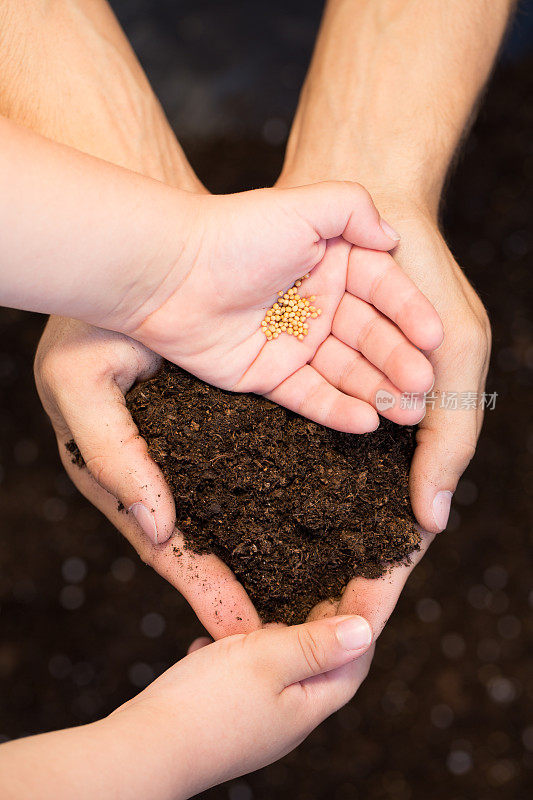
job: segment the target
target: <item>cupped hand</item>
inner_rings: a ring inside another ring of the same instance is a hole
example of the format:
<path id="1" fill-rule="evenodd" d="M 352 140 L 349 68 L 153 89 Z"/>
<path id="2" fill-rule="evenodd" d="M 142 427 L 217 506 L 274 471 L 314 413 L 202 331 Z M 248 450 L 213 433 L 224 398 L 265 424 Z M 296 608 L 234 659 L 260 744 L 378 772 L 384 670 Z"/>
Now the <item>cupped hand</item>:
<path id="1" fill-rule="evenodd" d="M 381 386 L 398 396 L 399 392 L 423 393 L 433 384 L 433 369 L 421 350 L 430 351 L 442 342 L 442 326 L 434 309 L 387 252 L 397 244 L 365 189 L 355 183 L 328 182 L 289 190 L 267 189 L 220 197 L 198 196 L 195 215 L 185 247 L 175 266 L 126 320 L 122 307 L 120 329 L 207 382 L 226 389 L 263 394 L 283 406 L 336 429 L 356 433 L 371 431 L 378 426 L 374 389 L 376 373 L 383 375 Z M 315 296 L 313 302 L 323 313 L 315 319 L 309 318 L 307 334 L 299 339 L 283 333 L 269 341 L 259 327 L 266 311 L 295 280 L 311 272 L 298 291 L 302 297 Z M 401 419 L 412 423 L 421 417 L 420 405 Z"/>
<path id="2" fill-rule="evenodd" d="M 435 375 L 435 385 L 426 399 L 426 414 L 417 427 L 417 444 L 410 472 L 410 492 L 413 509 L 421 528 L 421 547 L 408 564 L 397 567 L 378 581 L 357 578 L 350 582 L 340 601 L 325 602 L 314 609 L 310 617 L 333 614 L 358 613 L 368 619 L 376 635 L 381 631 L 392 611 L 411 571 L 425 553 L 435 534 L 446 528 L 452 496 L 459 480 L 474 454 L 483 419 L 483 395 L 490 354 L 490 325 L 482 303 L 451 254 L 432 216 L 414 205 L 378 197 L 377 203 L 401 234 L 401 241 L 393 256 L 398 264 L 435 306 L 443 323 L 445 332 L 443 344 L 429 356 Z"/>
<path id="3" fill-rule="evenodd" d="M 35 358 L 35 378 L 41 401 L 53 424 L 63 465 L 76 486 L 128 539 L 141 558 L 178 589 L 190 604 L 202 623 L 214 638 L 255 629 L 261 625 L 258 616 L 246 592 L 228 567 L 213 555 L 195 555 L 184 547 L 181 535 L 175 528 L 175 510 L 172 495 L 159 469 L 152 459 L 126 407 L 124 395 L 135 381 L 151 377 L 160 366 L 160 358 L 136 341 L 125 336 L 68 319 L 50 317 L 42 337 Z M 73 437 L 86 463 L 86 469 L 75 465 L 65 445 Z M 125 509 L 119 510 L 118 500 Z"/>

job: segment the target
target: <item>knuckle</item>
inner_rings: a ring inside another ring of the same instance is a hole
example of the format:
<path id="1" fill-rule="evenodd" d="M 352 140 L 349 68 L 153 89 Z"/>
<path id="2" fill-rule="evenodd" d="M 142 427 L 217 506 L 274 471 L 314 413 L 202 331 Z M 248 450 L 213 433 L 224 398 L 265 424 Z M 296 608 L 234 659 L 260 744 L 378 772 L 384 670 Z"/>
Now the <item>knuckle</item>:
<path id="1" fill-rule="evenodd" d="M 491 340 L 491 330 L 488 316 L 484 310 L 479 316 L 472 317 L 468 323 L 462 329 L 461 336 L 463 347 L 468 348 L 472 354 L 485 358 L 490 350 Z"/>
<path id="2" fill-rule="evenodd" d="M 339 371 L 337 385 L 338 389 L 342 392 L 349 393 L 349 389 L 353 386 L 354 382 L 357 377 L 358 372 L 364 364 L 364 357 L 358 352 L 354 350 L 351 358 L 343 365 Z"/>
<path id="3" fill-rule="evenodd" d="M 371 198 L 370 194 L 366 188 L 361 184 L 357 182 L 353 181 L 346 181 L 342 181 L 342 182 L 351 200 L 355 200 L 356 202 L 369 201 L 371 202 Z"/>
<path id="4" fill-rule="evenodd" d="M 298 642 L 303 657 L 312 672 L 323 671 L 326 664 L 326 655 L 325 650 L 320 640 L 315 637 L 309 629 L 305 628 L 298 631 Z"/>
<path id="5" fill-rule="evenodd" d="M 380 318 L 376 315 L 372 315 L 362 326 L 357 337 L 356 346 L 359 351 L 361 351 L 368 347 L 368 345 L 374 335 L 376 326 L 380 323 Z"/>
<path id="6" fill-rule="evenodd" d="M 66 365 L 66 361 L 62 352 L 54 348 L 46 350 L 38 348 L 34 362 L 34 374 L 37 382 L 46 387 L 52 386 L 67 372 Z"/>
<path id="7" fill-rule="evenodd" d="M 109 459 L 103 455 L 97 455 L 89 458 L 86 462 L 87 469 L 98 484 L 107 489 L 109 485 L 108 477 L 110 473 L 109 468 Z"/>

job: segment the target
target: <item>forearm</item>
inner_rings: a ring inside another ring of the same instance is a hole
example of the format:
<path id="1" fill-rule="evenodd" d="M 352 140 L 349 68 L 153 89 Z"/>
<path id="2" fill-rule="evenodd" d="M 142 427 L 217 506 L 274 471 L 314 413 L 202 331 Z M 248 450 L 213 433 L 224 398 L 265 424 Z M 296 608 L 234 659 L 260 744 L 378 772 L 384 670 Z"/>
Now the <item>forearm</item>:
<path id="1" fill-rule="evenodd" d="M 161 745 L 154 746 L 154 732 L 150 725 L 160 722 L 137 713 L 133 715 L 127 726 L 119 722 L 116 714 L 91 724 L 20 739 L 0 745 L 0 782 L 3 800 L 25 800 L 37 797 L 41 800 L 135 800 L 148 797 L 152 800 L 178 800 L 190 796 L 191 776 L 187 767 L 187 745 L 184 741 L 181 746 L 179 728 L 172 730 L 172 759 L 161 752 Z"/>
<path id="2" fill-rule="evenodd" d="M 175 137 L 136 57 L 109 6 L 105 0 L 4 0 L 0 6 L 0 71 L 2 75 L 0 90 L 0 113 L 50 138 L 101 158 L 191 191 L 198 191 L 202 188 Z"/>
<path id="3" fill-rule="evenodd" d="M 335 0 L 329 0 L 310 69 L 302 94 L 288 148 L 284 174 L 300 174 L 309 180 L 330 179 L 352 179 L 360 181 L 379 197 L 383 193 L 407 194 L 416 202 L 436 211 L 449 164 L 488 77 L 514 4 L 512 0 Z"/>
<path id="4" fill-rule="evenodd" d="M 4 119 L 0 123 L 0 174 L 4 188 L 0 201 L 0 214 L 2 277 L 0 283 L 0 304 L 46 313 L 66 314 L 88 322 L 120 330 L 121 313 L 134 322 L 137 307 L 144 303 L 144 313 L 150 313 L 145 301 L 152 299 L 157 303 L 159 285 L 181 257 L 194 211 L 195 196 L 55 143 Z"/>

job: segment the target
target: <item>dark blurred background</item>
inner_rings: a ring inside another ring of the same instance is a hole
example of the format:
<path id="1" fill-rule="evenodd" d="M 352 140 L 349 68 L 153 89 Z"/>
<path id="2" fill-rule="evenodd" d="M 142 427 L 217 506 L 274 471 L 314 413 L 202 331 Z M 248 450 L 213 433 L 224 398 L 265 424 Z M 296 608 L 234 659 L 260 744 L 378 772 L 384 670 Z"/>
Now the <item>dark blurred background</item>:
<path id="1" fill-rule="evenodd" d="M 532 323 L 527 317 L 533 256 L 533 2 L 522 2 L 478 121 L 466 145 L 447 197 L 445 228 L 451 247 L 487 306 L 494 327 L 494 350 L 487 390 L 498 393 L 495 411 L 488 412 L 477 456 L 458 488 L 449 526 L 414 573 L 379 643 L 371 674 L 353 702 L 319 728 L 297 751 L 277 764 L 206 793 L 205 798 L 321 800 L 458 800 L 530 797 L 533 760 L 533 678 L 526 657 L 532 634 L 530 540 L 533 435 L 531 424 L 533 348 Z M 39 405 L 31 375 L 32 356 L 44 321 L 39 317 L 1 309 L 0 314 L 0 684 L 0 735 L 5 739 L 90 721 L 111 711 L 181 656 L 200 626 L 180 596 L 142 563 L 118 533 L 75 491 L 60 467 L 51 430 Z M 323 3 L 312 0 L 204 2 L 179 0 L 115 0 L 114 6 L 200 178 L 215 192 L 273 183 L 281 165 L 284 145 L 319 23 Z"/>

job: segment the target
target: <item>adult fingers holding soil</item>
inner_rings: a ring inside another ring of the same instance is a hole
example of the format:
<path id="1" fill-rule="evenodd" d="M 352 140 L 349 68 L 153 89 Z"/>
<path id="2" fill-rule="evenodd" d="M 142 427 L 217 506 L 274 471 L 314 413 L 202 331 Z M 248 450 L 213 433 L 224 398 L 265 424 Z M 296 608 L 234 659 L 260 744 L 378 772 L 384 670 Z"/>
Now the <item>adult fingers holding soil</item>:
<path id="1" fill-rule="evenodd" d="M 374 640 L 378 637 L 386 624 L 394 609 L 405 584 L 410 574 L 423 557 L 434 538 L 435 534 L 420 530 L 421 539 L 419 549 L 411 554 L 408 560 L 403 564 L 396 566 L 380 578 L 369 579 L 362 577 L 357 577 L 350 581 L 343 593 L 341 598 L 337 600 L 328 600 L 318 604 L 309 614 L 309 620 L 332 617 L 336 615 L 355 614 L 362 616 L 367 620 L 372 629 Z"/>
<path id="2" fill-rule="evenodd" d="M 487 330 L 478 325 L 473 332 L 459 328 L 433 357 L 435 365 L 436 379 L 434 390 L 434 398 L 418 428 L 416 437 L 417 443 L 410 471 L 410 493 L 413 510 L 418 521 L 427 530 L 439 532 L 445 529 L 448 521 L 452 498 L 458 482 L 474 455 L 483 422 L 484 409 L 483 396 L 490 352 L 490 335 L 487 322 Z"/>
<path id="3" fill-rule="evenodd" d="M 148 453 L 146 445 L 125 406 L 124 394 L 136 380 L 150 377 L 158 368 L 160 360 L 144 347 L 123 336 L 69 320 L 51 318 L 41 340 L 35 362 L 35 375 L 40 397 L 61 441 L 65 444 L 66 431 L 70 432 L 76 446 L 74 458 L 84 463 L 96 481 L 127 509 L 132 511 L 147 536 L 155 543 L 165 542 L 174 530 L 175 518 L 174 501 L 160 470 Z"/>
<path id="4" fill-rule="evenodd" d="M 419 549 L 411 554 L 406 562 L 397 566 L 380 578 L 374 579 L 356 578 L 349 583 L 341 598 L 336 611 L 337 614 L 359 614 L 365 617 L 372 628 L 375 639 L 380 634 L 394 609 L 405 584 L 410 574 L 426 553 L 434 537 L 432 533 L 420 531 L 421 539 Z"/>
<path id="5" fill-rule="evenodd" d="M 175 524 L 175 512 L 174 501 L 162 473 L 148 453 L 147 447 L 125 406 L 123 393 L 111 377 L 97 385 L 87 386 L 82 398 L 70 387 L 68 393 L 62 394 L 58 401 L 66 423 L 87 469 L 98 484 L 113 496 L 120 505 L 133 514 L 144 533 L 155 544 L 162 544 L 172 535 Z"/>
<path id="6" fill-rule="evenodd" d="M 81 493 L 106 516 L 115 527 L 127 538 L 143 561 L 156 570 L 159 574 L 179 591 L 191 606 L 202 624 L 215 640 L 237 633 L 246 633 L 259 628 L 261 624 L 255 609 L 242 585 L 238 582 L 231 570 L 213 554 L 198 555 L 183 546 L 183 538 L 177 530 L 165 544 L 155 545 L 147 538 L 132 514 L 119 510 L 115 499 L 95 481 L 88 470 L 73 464 L 66 449 L 60 447 L 61 456 L 66 470 Z"/>
<path id="7" fill-rule="evenodd" d="M 150 564 L 184 595 L 212 635 L 218 638 L 232 633 L 252 630 L 258 626 L 257 615 L 245 591 L 228 568 L 214 556 L 199 557 L 188 552 L 178 557 L 176 550 L 181 553 L 181 536 L 175 533 L 175 512 L 173 498 L 159 468 L 148 455 L 147 448 L 125 406 L 124 393 L 135 380 L 150 377 L 161 363 L 150 351 L 126 337 L 67 319 L 50 318 L 40 343 L 35 362 L 35 376 L 40 397 L 56 431 L 61 460 L 75 485 L 128 539 L 144 561 Z M 65 446 L 72 437 L 76 443 L 69 452 Z M 139 509 L 138 502 L 146 506 L 146 513 Z M 125 508 L 119 510 L 119 499 Z"/>

